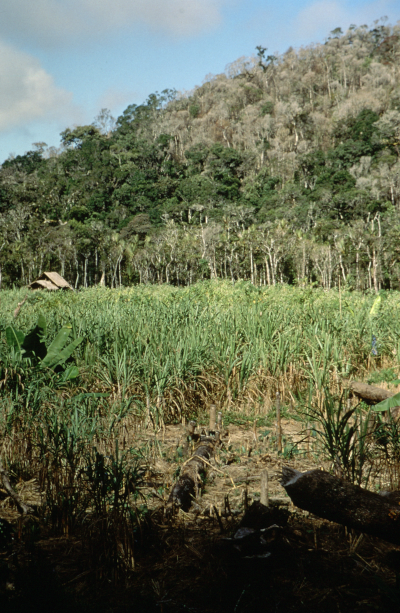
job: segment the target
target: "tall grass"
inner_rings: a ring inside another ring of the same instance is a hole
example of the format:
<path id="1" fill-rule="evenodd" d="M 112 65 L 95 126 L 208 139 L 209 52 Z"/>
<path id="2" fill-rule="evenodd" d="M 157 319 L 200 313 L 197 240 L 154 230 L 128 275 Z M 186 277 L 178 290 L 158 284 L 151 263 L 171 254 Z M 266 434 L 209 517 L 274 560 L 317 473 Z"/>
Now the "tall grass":
<path id="1" fill-rule="evenodd" d="M 400 324 L 394 316 L 400 305 L 400 295 L 394 292 L 385 298 L 377 316 L 369 317 L 375 296 L 343 292 L 340 310 L 338 293 L 286 287 L 256 288 L 247 283 L 235 284 L 206 282 L 189 288 L 177 289 L 168 286 L 136 287 L 119 290 L 93 288 L 75 293 L 31 293 L 18 319 L 18 325 L 26 332 L 34 326 L 40 313 L 46 317 L 48 341 L 52 339 L 62 325 L 71 325 L 74 337 L 83 337 L 84 341 L 76 352 L 81 385 L 90 390 L 100 388 L 119 398 L 136 396 L 167 420 L 195 413 L 199 403 L 212 396 L 222 402 L 250 399 L 256 395 L 273 396 L 273 387 L 290 388 L 294 394 L 310 379 L 318 390 L 329 380 L 345 377 L 383 363 L 397 364 L 397 353 L 400 342 Z M 23 292 L 2 291 L 0 330 L 11 322 L 13 309 Z M 371 334 L 376 336 L 378 344 L 378 357 L 371 356 Z"/>
<path id="2" fill-rule="evenodd" d="M 385 295 L 378 312 L 370 313 L 376 296 L 342 292 L 340 309 L 338 292 L 285 287 L 257 288 L 248 283 L 206 282 L 187 288 L 145 286 L 114 290 L 94 288 L 72 293 L 31 292 L 15 322 L 13 312 L 24 291 L 2 291 L 0 297 L 0 439 L 3 461 L 13 475 L 27 479 L 35 476 L 44 499 L 39 513 L 53 531 L 66 534 L 83 526 L 100 574 L 114 579 L 134 563 L 133 529 L 141 519 L 136 505 L 146 464 L 146 453 L 139 450 L 134 431 L 138 424 L 150 424 L 157 430 L 166 423 L 196 417 L 211 400 L 223 407 L 266 410 L 279 390 L 283 401 L 296 398 L 313 408 L 307 417 L 321 424 L 320 437 L 333 461 L 338 457 L 349 477 L 362 483 L 365 460 L 365 416 L 359 412 L 354 416 L 331 398 L 341 393 L 341 379 L 383 366 L 398 372 L 398 351 L 400 347 L 400 323 L 396 315 L 400 306 L 400 293 Z M 40 315 L 46 321 L 44 343 L 48 348 L 63 326 L 69 326 L 74 352 L 62 367 L 39 368 L 34 358 L 27 359 L 6 341 L 6 327 L 12 325 L 26 334 L 35 327 Z M 392 454 L 396 433 L 393 428 L 380 431 L 378 443 Z M 75 364 L 80 374 L 71 379 L 62 374 Z M 378 356 L 371 356 L 371 335 L 377 338 Z"/>

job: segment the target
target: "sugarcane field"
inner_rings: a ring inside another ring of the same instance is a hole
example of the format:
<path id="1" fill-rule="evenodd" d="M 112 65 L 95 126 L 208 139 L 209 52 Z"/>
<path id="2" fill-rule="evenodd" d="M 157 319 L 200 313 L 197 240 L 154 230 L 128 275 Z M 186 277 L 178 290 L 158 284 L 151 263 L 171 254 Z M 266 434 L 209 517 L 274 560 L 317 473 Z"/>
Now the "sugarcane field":
<path id="1" fill-rule="evenodd" d="M 249 282 L 208 280 L 186 287 L 144 285 L 115 289 L 100 286 L 74 291 L 50 291 L 46 284 L 62 283 L 51 276 L 36 287 L 0 291 L 0 598 L 2 611 L 74 611 L 166 613 L 269 612 L 338 612 L 398 611 L 400 604 L 400 293 L 396 291 L 365 292 L 284 285 L 258 287 Z"/>

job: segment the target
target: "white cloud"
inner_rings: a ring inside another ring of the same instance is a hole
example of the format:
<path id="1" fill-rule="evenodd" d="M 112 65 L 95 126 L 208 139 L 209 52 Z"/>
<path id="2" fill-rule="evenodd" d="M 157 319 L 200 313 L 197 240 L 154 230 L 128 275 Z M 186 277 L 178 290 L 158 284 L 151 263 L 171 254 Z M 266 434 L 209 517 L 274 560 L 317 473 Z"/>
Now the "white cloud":
<path id="1" fill-rule="evenodd" d="M 296 19 L 297 30 L 305 37 L 309 37 L 319 33 L 323 29 L 327 33 L 333 28 L 342 25 L 344 19 L 346 19 L 346 10 L 340 3 L 334 0 L 319 0 L 301 11 Z"/>
<path id="2" fill-rule="evenodd" d="M 7 131 L 15 127 L 43 118 L 50 120 L 72 116 L 74 109 L 72 102 L 72 94 L 56 86 L 51 76 L 41 66 L 37 59 L 10 46 L 0 42 L 0 131 Z"/>
<path id="3" fill-rule="evenodd" d="M 299 12 L 295 19 L 295 25 L 294 29 L 297 35 L 305 38 L 325 36 L 336 27 L 340 27 L 345 31 L 351 24 L 360 25 L 364 24 L 371 25 L 374 20 L 378 19 L 382 16 L 392 13 L 395 7 L 395 3 L 390 0 L 377 0 L 360 4 L 358 3 L 356 8 L 351 2 L 344 0 L 318 0 Z"/>
<path id="4" fill-rule="evenodd" d="M 141 22 L 153 28 L 163 30 L 175 35 L 189 35 L 196 34 L 219 23 L 221 18 L 220 11 L 223 0 L 88 0 L 83 0 L 83 5 L 100 24 L 119 27 L 127 23 L 132 24 Z"/>
<path id="5" fill-rule="evenodd" d="M 98 37 L 121 28 L 144 25 L 156 30 L 165 32 L 174 36 L 186 36 L 195 35 L 213 28 L 221 22 L 221 7 L 233 0 L 61 0 L 14 0 L 1 4 L 0 36 L 19 42 L 23 41 L 43 47 L 64 44 L 75 40 Z"/>
<path id="6" fill-rule="evenodd" d="M 119 112 L 121 108 L 125 109 L 128 104 L 132 103 L 132 100 L 143 98 L 146 96 L 144 94 L 140 94 L 136 91 L 132 90 L 122 90 L 113 88 L 109 88 L 102 94 L 99 100 L 98 105 L 98 110 L 105 108 L 110 110 L 112 114 Z"/>

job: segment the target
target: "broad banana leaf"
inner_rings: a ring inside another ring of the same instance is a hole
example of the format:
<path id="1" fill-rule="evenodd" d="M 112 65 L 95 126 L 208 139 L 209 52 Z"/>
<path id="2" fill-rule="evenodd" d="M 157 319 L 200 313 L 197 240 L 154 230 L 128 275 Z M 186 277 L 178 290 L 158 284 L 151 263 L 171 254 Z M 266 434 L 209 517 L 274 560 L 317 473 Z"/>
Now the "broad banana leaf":
<path id="1" fill-rule="evenodd" d="M 42 359 L 42 366 L 50 368 L 59 363 L 59 355 L 65 346 L 68 341 L 71 332 L 71 328 L 64 326 L 60 330 L 55 338 L 48 348 L 46 356 Z"/>
<path id="2" fill-rule="evenodd" d="M 69 381 L 79 376 L 79 370 L 76 365 L 71 365 L 62 373 L 61 380 L 64 381 Z"/>
<path id="3" fill-rule="evenodd" d="M 48 348 L 47 355 L 42 359 L 41 366 L 49 368 L 53 368 L 66 362 L 78 345 L 82 342 L 82 338 L 77 339 L 67 346 L 66 346 L 71 332 L 71 328 L 64 326 L 59 332 Z"/>
<path id="4" fill-rule="evenodd" d="M 45 318 L 43 314 L 40 314 L 38 320 L 37 324 L 37 328 L 39 329 L 42 336 L 44 336 L 45 335 L 47 330 L 47 326 Z"/>
<path id="5" fill-rule="evenodd" d="M 10 326 L 5 329 L 6 335 L 6 340 L 9 347 L 14 347 L 20 351 L 25 338 L 25 336 L 23 332 L 15 329 L 13 326 Z"/>
<path id="6" fill-rule="evenodd" d="M 400 406 L 400 393 L 399 393 L 373 406 L 373 410 L 377 412 L 382 412 L 387 411 L 392 408 Z"/>
<path id="7" fill-rule="evenodd" d="M 82 342 L 83 338 L 79 338 L 73 341 L 59 353 L 58 360 L 58 364 L 62 364 L 66 362 L 75 350 L 80 344 Z"/>

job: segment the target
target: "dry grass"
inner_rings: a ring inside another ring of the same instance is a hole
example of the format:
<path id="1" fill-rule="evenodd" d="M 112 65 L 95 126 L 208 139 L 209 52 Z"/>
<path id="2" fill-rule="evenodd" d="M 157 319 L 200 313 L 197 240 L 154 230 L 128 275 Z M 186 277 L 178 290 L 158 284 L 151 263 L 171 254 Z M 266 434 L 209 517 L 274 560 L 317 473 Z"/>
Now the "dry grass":
<path id="1" fill-rule="evenodd" d="M 0 587 L 11 607 L 29 596 L 22 575 L 35 575 L 35 564 L 48 578 L 48 565 L 55 569 L 54 595 L 67 594 L 68 607 L 80 601 L 102 610 L 129 610 L 129 599 L 135 598 L 142 611 L 255 611 L 270 591 L 271 610 L 298 610 L 341 611 L 363 609 L 362 589 L 366 589 L 372 610 L 384 610 L 383 588 L 372 595 L 370 581 L 383 581 L 393 597 L 394 579 L 383 562 L 388 547 L 367 538 L 355 548 L 356 536 L 295 511 L 277 480 L 283 461 L 303 470 L 322 466 L 329 471 L 332 461 L 321 438 L 309 434 L 321 431 L 321 422 L 311 417 L 311 408 L 322 413 L 328 397 L 341 395 L 343 377 L 382 378 L 375 383 L 396 393 L 400 386 L 390 385 L 392 371 L 397 377 L 397 325 L 391 314 L 398 295 L 390 296 L 377 317 L 368 317 L 375 297 L 343 296 L 343 311 L 339 314 L 336 294 L 286 288 L 271 290 L 208 284 L 187 290 L 157 289 L 83 292 L 65 297 L 36 294 L 19 312 L 18 326 L 27 333 L 41 311 L 46 313 L 48 345 L 61 325 L 69 322 L 75 335 L 85 339 L 73 355 L 80 375 L 72 381 L 62 381 L 63 370 L 44 372 L 14 354 L 3 339 L 0 409 L 1 453 L 16 491 L 36 510 L 34 516 L 21 519 L 12 500 L 0 489 L 0 515 L 14 526 L 15 534 L 6 541 L 0 559 Z M 270 498 L 290 511 L 289 525 L 275 567 L 246 569 L 247 561 L 227 555 L 220 538 L 232 534 L 248 505 L 259 498 L 261 470 L 268 469 Z M 193 417 L 206 426 L 206 409 L 213 402 L 223 412 L 227 434 L 211 463 L 201 496 L 189 512 L 167 522 L 163 510 L 171 487 L 190 451 L 184 424 Z M 363 469 L 371 489 L 394 488 L 399 482 L 399 459 L 393 440 L 376 442 L 371 435 Z M 279 391 L 282 407 L 283 452 L 276 454 L 275 397 Z M 380 340 L 380 356 L 371 357 L 370 336 L 372 328 Z M 328 576 L 331 571 L 341 584 L 334 587 Z M 317 580 L 320 560 L 326 572 Z M 263 583 L 265 572 L 273 578 Z M 14 292 L 10 306 L 19 298 Z M 3 327 L 10 322 L 4 314 Z"/>
<path id="2" fill-rule="evenodd" d="M 358 535 L 339 526 L 320 520 L 294 508 L 278 481 L 283 461 L 300 470 L 329 466 L 313 448 L 308 459 L 306 450 L 290 459 L 277 455 L 274 440 L 263 436 L 267 426 L 255 427 L 251 422 L 246 425 L 228 424 L 222 445 L 211 462 L 201 496 L 188 513 L 181 512 L 168 522 L 163 511 L 177 467 L 182 466 L 188 456 L 179 456 L 186 429 L 181 425 L 168 426 L 158 432 L 136 428 L 136 444 L 147 448 L 148 465 L 141 491 L 146 501 L 147 513 L 142 516 L 135 539 L 133 563 L 120 569 L 119 575 L 114 577 L 95 559 L 104 556 L 99 548 L 95 526 L 67 535 L 56 537 L 43 533 L 30 552 L 19 545 L 19 569 L 7 573 L 7 581 L 0 586 L 11 604 L 28 597 L 20 573 L 34 573 L 32 565 L 39 565 L 46 578 L 50 567 L 57 577 L 54 598 L 67 598 L 68 602 L 102 611 L 129 611 L 133 599 L 143 611 L 200 611 L 204 612 L 265 610 L 308 611 L 390 611 L 399 596 L 396 586 L 396 570 L 393 566 L 393 553 L 400 550 L 373 538 L 358 539 Z M 269 492 L 271 503 L 289 511 L 288 525 L 277 541 L 273 541 L 273 561 L 246 560 L 235 550 L 230 549 L 223 539 L 235 532 L 246 510 L 259 496 L 261 471 L 267 467 L 269 475 Z M 282 424 L 284 436 L 295 441 L 301 437 L 301 422 L 285 417 Z M 17 487 L 21 493 L 26 492 L 25 500 L 33 504 L 37 499 L 37 484 L 21 484 Z M 126 544 L 121 533 L 118 538 L 119 556 L 126 557 Z M 8 553 L 2 554 L 1 561 L 6 563 L 15 557 L 15 545 Z M 9 500 L 2 503 L 5 510 L 12 507 Z M 234 420 L 235 414 L 225 416 Z"/>

